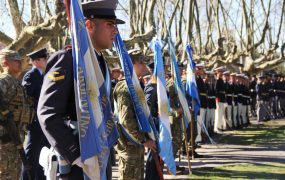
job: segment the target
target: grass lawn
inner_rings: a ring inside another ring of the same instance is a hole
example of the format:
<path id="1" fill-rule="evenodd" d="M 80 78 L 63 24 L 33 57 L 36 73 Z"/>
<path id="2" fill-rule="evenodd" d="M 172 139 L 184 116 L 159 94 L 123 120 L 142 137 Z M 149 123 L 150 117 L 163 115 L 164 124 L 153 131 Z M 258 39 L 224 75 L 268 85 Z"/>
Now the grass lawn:
<path id="1" fill-rule="evenodd" d="M 268 162 L 256 163 L 244 163 L 231 165 L 227 165 L 214 167 L 205 167 L 201 168 L 193 169 L 193 173 L 190 177 L 190 179 L 215 179 L 219 180 L 228 179 L 276 179 L 285 180 L 285 163 Z M 218 142 L 224 144 L 237 145 L 252 146 L 261 147 L 265 147 L 272 150 L 285 151 L 285 126 L 284 120 L 280 121 L 273 121 L 275 120 L 264 123 L 264 125 L 255 125 L 223 135 L 219 138 Z"/>
<path id="2" fill-rule="evenodd" d="M 222 136 L 219 140 L 219 143 L 237 145 L 242 145 L 261 146 L 269 146 L 272 148 L 277 148 L 281 145 L 285 143 L 285 125 L 281 125 L 274 121 L 270 121 L 262 125 L 255 125 L 241 130 L 235 131 L 234 130 L 232 134 Z"/>
<path id="3" fill-rule="evenodd" d="M 190 177 L 190 179 L 215 179 L 219 180 L 230 179 L 277 179 L 284 180 L 285 178 L 285 164 L 277 163 L 267 163 L 265 164 L 246 164 L 230 165 L 211 168 L 201 168 L 193 170 L 193 174 Z"/>

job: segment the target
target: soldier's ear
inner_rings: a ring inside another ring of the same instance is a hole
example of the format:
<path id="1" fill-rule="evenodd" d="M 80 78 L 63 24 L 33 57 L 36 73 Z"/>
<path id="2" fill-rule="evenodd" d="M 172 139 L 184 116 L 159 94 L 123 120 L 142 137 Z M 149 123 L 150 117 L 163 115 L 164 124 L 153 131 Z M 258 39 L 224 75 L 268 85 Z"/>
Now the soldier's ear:
<path id="1" fill-rule="evenodd" d="M 92 28 L 94 25 L 90 19 L 88 19 L 85 21 L 86 27 L 88 30 L 92 29 Z"/>
<path id="2" fill-rule="evenodd" d="M 3 61 L 2 59 L 1 66 L 3 67 L 7 67 L 9 65 L 9 61 L 5 59 Z"/>

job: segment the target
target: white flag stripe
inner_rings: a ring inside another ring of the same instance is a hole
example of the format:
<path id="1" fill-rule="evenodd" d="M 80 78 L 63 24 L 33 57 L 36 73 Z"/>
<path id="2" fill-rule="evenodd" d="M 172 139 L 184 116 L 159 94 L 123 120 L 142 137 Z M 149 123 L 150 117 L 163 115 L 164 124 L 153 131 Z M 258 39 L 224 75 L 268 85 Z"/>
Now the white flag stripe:
<path id="1" fill-rule="evenodd" d="M 159 116 L 160 122 L 164 124 L 164 127 L 166 127 L 170 135 L 171 135 L 170 122 L 168 112 L 168 98 L 166 92 L 166 90 L 162 82 L 161 82 L 160 78 L 157 78 L 157 88 L 158 102 Z"/>
<path id="2" fill-rule="evenodd" d="M 182 92 L 180 88 L 177 88 L 178 97 L 180 101 L 180 103 L 183 109 L 184 113 L 184 114 L 186 117 L 187 122 L 188 120 L 188 124 L 191 120 L 191 115 L 189 109 L 189 107 L 184 94 Z"/>

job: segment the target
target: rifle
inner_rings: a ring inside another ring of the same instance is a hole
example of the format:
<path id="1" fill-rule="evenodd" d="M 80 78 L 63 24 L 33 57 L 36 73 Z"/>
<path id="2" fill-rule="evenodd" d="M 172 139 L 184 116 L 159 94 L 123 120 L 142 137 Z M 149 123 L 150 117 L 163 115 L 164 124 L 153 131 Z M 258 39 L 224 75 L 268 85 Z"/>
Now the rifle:
<path id="1" fill-rule="evenodd" d="M 4 112 L 2 112 L 0 113 L 4 116 L 2 120 L 1 118 L 1 121 L 5 122 L 3 123 L 7 130 L 9 136 L 16 146 L 18 152 L 23 164 L 25 172 L 27 173 L 27 176 L 29 180 L 32 180 L 31 175 L 31 166 L 28 161 L 25 154 L 23 147 L 23 146 L 18 129 L 13 118 L 13 114 L 11 112 L 7 111 Z M 3 96 L 0 91 L 0 108 L 1 110 L 5 109 L 5 105 L 3 101 Z"/>

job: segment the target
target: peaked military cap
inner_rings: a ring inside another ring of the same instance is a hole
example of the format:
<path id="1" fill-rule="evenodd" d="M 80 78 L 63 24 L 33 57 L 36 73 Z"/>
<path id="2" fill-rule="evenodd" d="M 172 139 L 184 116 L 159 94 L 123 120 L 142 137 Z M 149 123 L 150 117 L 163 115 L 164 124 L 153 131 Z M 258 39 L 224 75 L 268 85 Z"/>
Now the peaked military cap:
<path id="1" fill-rule="evenodd" d="M 133 50 L 129 50 L 128 53 L 130 56 L 133 63 L 137 62 L 146 63 L 147 58 L 140 49 L 131 49 Z"/>
<path id="2" fill-rule="evenodd" d="M 223 75 L 229 75 L 230 73 L 230 71 L 227 71 L 223 72 Z"/>
<path id="3" fill-rule="evenodd" d="M 86 0 L 82 2 L 83 15 L 84 13 L 85 18 L 97 18 L 108 19 L 112 19 L 116 20 L 116 24 L 122 24 L 126 23 L 124 21 L 117 18 L 115 14 L 115 10 L 117 6 L 118 2 L 118 0 L 95 0 L 91 1 L 91 0 L 86 1 Z"/>
<path id="4" fill-rule="evenodd" d="M 2 51 L 1 49 L 0 56 L 0 60 L 6 59 L 11 60 L 17 60 L 21 61 L 22 59 L 18 52 L 17 52 L 13 50 L 11 50 L 3 49 Z"/>
<path id="5" fill-rule="evenodd" d="M 212 71 L 206 71 L 206 74 L 209 75 L 214 75 L 214 72 Z"/>
<path id="6" fill-rule="evenodd" d="M 205 63 L 204 62 L 200 62 L 202 63 L 196 64 L 196 68 L 201 69 L 205 67 Z"/>
<path id="7" fill-rule="evenodd" d="M 40 58 L 46 58 L 48 55 L 47 49 L 46 48 L 42 48 L 42 49 L 37 50 L 26 55 L 32 60 L 34 60 Z"/>
<path id="8" fill-rule="evenodd" d="M 224 70 L 224 67 L 218 67 L 213 70 L 219 72 L 224 72 L 225 68 Z"/>
<path id="9" fill-rule="evenodd" d="M 154 62 L 150 62 L 148 65 L 148 67 L 152 70 L 154 70 Z"/>

